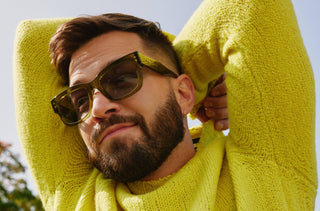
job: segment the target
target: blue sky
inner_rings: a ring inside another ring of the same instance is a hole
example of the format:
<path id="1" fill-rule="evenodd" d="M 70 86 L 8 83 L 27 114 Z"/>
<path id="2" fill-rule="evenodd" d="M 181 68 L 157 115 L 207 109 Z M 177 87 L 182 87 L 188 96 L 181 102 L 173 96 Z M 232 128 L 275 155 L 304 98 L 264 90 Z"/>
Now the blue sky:
<path id="1" fill-rule="evenodd" d="M 13 43 L 14 35 L 16 27 L 20 21 L 27 19 L 62 17 L 73 17 L 85 14 L 98 14 L 110 12 L 120 12 L 135 15 L 150 20 L 159 22 L 164 30 L 177 35 L 193 12 L 201 2 L 200 0 L 163 0 L 159 1 L 141 0 L 132 1 L 128 0 L 79 0 L 75 1 L 61 0 L 5 0 L 0 2 L 0 21 L 1 25 L 0 42 L 0 56 L 1 60 L 0 81 L 0 91 L 2 98 L 0 106 L 0 112 L 2 119 L 0 122 L 0 140 L 13 143 L 14 148 L 17 154 L 22 154 L 18 140 L 15 123 L 13 91 L 12 65 Z M 317 102 L 316 131 L 316 140 L 320 141 L 320 117 L 319 113 L 320 107 L 320 72 L 320 59 L 319 55 L 320 43 L 319 39 L 320 29 L 320 25 L 318 22 L 320 19 L 320 1 L 316 0 L 293 0 L 293 2 L 301 31 L 315 74 Z M 318 161 L 318 165 L 320 162 L 320 143 L 317 147 Z M 320 199 L 317 199 L 316 208 L 320 210 Z M 20 158 L 24 159 L 23 154 Z"/>

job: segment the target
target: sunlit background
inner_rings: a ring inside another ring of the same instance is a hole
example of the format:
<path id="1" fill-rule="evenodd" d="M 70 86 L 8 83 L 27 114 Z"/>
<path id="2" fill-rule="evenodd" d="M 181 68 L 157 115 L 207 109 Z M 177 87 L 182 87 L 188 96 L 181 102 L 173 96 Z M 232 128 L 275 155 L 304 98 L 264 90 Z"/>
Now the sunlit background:
<path id="1" fill-rule="evenodd" d="M 13 43 L 15 30 L 19 22 L 26 19 L 31 19 L 61 17 L 74 17 L 85 14 L 96 15 L 109 12 L 120 12 L 138 16 L 150 20 L 159 22 L 164 30 L 177 35 L 188 19 L 201 2 L 200 0 L 160 0 L 156 1 L 146 0 L 81 0 L 74 1 L 62 0 L 2 0 L 0 3 L 0 25 L 1 29 L 0 38 L 0 98 L 0 112 L 1 116 L 0 127 L 0 140 L 12 143 L 16 154 L 20 154 L 20 158 L 25 162 L 20 146 L 16 129 L 13 93 L 13 80 L 12 67 Z M 320 117 L 319 113 L 320 107 L 319 97 L 320 89 L 320 76 L 319 72 L 320 66 L 320 59 L 319 55 L 320 43 L 320 26 L 319 22 L 320 18 L 320 1 L 316 0 L 293 0 L 294 7 L 296 12 L 302 35 L 314 70 L 316 85 L 318 115 L 316 117 L 316 140 L 320 141 Z M 317 145 L 318 165 L 320 162 L 320 145 Z M 320 210 L 320 200 L 318 196 L 316 203 L 316 210 Z M 35 189 L 31 177 L 29 181 L 31 188 Z"/>

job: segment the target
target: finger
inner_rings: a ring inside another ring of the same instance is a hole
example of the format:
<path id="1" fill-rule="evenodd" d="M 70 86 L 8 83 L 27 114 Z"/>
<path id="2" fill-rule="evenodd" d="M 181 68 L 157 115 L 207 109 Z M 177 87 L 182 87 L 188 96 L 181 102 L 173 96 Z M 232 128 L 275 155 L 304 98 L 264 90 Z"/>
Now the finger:
<path id="1" fill-rule="evenodd" d="M 223 82 L 217 84 L 210 92 L 210 96 L 219 96 L 226 95 L 227 93 L 227 89 L 225 81 L 221 81 Z"/>
<path id="2" fill-rule="evenodd" d="M 214 86 L 215 86 L 220 83 L 221 83 L 225 80 L 227 73 L 226 72 L 224 73 L 219 77 Z"/>
<path id="3" fill-rule="evenodd" d="M 218 120 L 214 122 L 214 126 L 217 131 L 220 131 L 229 129 L 229 119 L 226 119 L 222 120 Z"/>
<path id="4" fill-rule="evenodd" d="M 201 107 L 196 114 L 196 118 L 197 118 L 203 123 L 204 123 L 210 119 L 206 116 L 206 114 L 205 109 L 202 107 Z"/>
<path id="5" fill-rule="evenodd" d="M 225 96 L 213 97 L 207 97 L 204 101 L 203 103 L 204 107 L 209 108 L 223 108 L 227 107 L 227 95 L 223 95 Z"/>
<path id="6" fill-rule="evenodd" d="M 227 107 L 225 108 L 207 108 L 205 109 L 206 113 L 206 116 L 209 118 L 216 120 L 220 120 L 227 119 L 228 117 L 228 109 Z"/>

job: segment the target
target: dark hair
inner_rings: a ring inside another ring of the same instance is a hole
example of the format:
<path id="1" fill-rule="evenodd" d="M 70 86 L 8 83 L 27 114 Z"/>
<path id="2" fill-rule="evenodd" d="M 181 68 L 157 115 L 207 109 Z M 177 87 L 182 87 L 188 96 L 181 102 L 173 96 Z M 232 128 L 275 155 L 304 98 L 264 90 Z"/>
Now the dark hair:
<path id="1" fill-rule="evenodd" d="M 113 31 L 123 31 L 136 33 L 140 36 L 145 44 L 150 45 L 161 51 L 167 55 L 175 66 L 179 73 L 181 73 L 179 63 L 175 52 L 170 41 L 168 39 L 166 35 L 164 35 L 160 28 L 156 23 L 132 16 L 118 13 L 102 14 L 104 15 L 82 17 L 76 18 L 61 25 L 53 37 L 51 38 L 49 46 L 52 62 L 63 79 L 66 84 L 69 84 L 69 67 L 72 55 L 72 54 L 82 46 L 94 38 L 105 33 Z"/>

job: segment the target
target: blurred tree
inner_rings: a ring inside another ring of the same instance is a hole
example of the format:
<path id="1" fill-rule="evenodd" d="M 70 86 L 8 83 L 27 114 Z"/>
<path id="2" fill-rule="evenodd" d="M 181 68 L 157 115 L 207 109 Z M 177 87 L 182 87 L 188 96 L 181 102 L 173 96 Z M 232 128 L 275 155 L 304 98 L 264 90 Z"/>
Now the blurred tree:
<path id="1" fill-rule="evenodd" d="M 13 154 L 10 149 L 11 145 L 7 143 L 0 141 L 0 211 L 37 211 L 44 210 L 41 201 L 38 196 L 35 196 L 29 188 L 28 190 L 25 172 L 26 169 L 19 160 L 17 155 Z"/>

